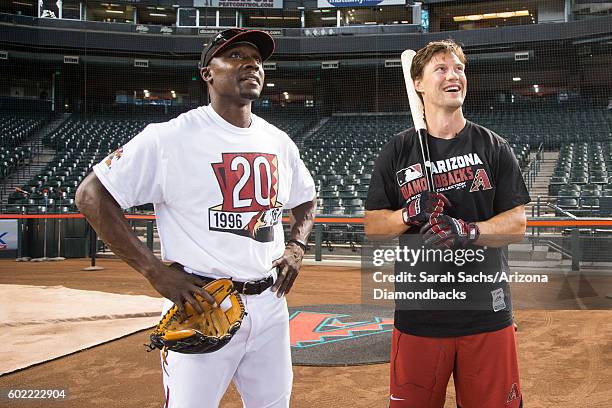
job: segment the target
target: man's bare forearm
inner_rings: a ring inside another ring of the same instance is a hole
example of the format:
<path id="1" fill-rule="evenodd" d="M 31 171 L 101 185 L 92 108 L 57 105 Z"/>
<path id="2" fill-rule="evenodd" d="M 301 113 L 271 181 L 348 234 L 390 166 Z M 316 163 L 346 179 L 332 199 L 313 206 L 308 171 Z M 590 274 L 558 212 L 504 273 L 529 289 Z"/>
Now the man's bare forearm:
<path id="1" fill-rule="evenodd" d="M 290 238 L 305 244 L 306 243 L 314 225 L 316 205 L 316 197 L 312 201 L 308 201 L 290 210 L 290 223 L 291 227 Z"/>
<path id="2" fill-rule="evenodd" d="M 524 206 L 521 205 L 501 213 L 489 219 L 489 220 L 476 223 L 480 230 L 480 235 L 475 244 L 481 246 L 502 247 L 511 243 L 519 242 L 524 239 L 526 228 L 526 219 Z"/>
<path id="3" fill-rule="evenodd" d="M 391 239 L 404 233 L 409 228 L 403 221 L 402 210 L 396 210 L 396 211 L 385 209 L 380 210 L 365 211 L 364 224 L 365 234 L 371 239 Z"/>
<path id="4" fill-rule="evenodd" d="M 164 265 L 133 232 L 118 204 L 92 172 L 83 180 L 76 193 L 76 204 L 98 235 L 110 248 L 115 254 L 140 273 L 147 277 L 158 267 Z"/>

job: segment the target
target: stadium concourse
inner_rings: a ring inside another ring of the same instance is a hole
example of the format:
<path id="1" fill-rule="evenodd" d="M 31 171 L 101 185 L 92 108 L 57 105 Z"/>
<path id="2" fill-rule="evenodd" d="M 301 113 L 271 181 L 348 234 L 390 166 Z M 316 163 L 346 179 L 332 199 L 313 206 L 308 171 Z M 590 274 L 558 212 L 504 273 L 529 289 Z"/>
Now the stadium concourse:
<path id="1" fill-rule="evenodd" d="M 389 361 L 393 310 L 391 300 L 374 302 L 368 242 L 363 229 L 364 206 L 376 160 L 382 147 L 399 131 L 413 126 L 399 57 L 406 48 L 417 50 L 431 41 L 450 38 L 461 44 L 466 56 L 467 94 L 463 108 L 466 119 L 493 130 L 509 142 L 533 201 L 526 206 L 528 225 L 524 241 L 508 246 L 514 316 L 517 323 L 521 386 L 526 408 L 612 408 L 612 61 L 612 2 L 573 0 L 466 0 L 393 0 L 352 2 L 331 0 L 218 1 L 128 0 L 17 1 L 0 2 L 0 341 L 0 405 L 12 407 L 160 407 L 164 401 L 159 353 L 146 351 L 150 329 L 158 321 L 161 298 L 148 282 L 116 257 L 95 235 L 75 206 L 75 191 L 94 165 L 107 158 L 150 123 L 164 122 L 210 101 L 197 69 L 203 44 L 227 27 L 261 28 L 273 36 L 277 49 L 264 65 L 265 86 L 252 111 L 286 132 L 295 142 L 316 184 L 318 210 L 303 269 L 288 298 L 295 379 L 291 405 L 298 408 L 385 407 L 389 402 Z M 125 211 L 135 234 L 159 257 L 161 247 L 151 203 Z M 6 399 L 9 390 L 64 390 L 62 401 Z M 242 406 L 233 386 L 221 402 L 223 407 Z M 452 381 L 447 390 L 446 408 L 456 408 Z"/>

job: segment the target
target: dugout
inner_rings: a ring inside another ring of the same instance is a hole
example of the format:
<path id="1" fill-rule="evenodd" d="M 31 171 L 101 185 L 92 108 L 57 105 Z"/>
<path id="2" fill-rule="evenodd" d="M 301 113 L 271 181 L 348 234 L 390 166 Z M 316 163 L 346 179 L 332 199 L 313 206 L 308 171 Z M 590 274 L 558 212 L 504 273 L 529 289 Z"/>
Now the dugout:
<path id="1" fill-rule="evenodd" d="M 21 252 L 21 256 L 33 258 L 51 257 L 81 258 L 89 256 L 89 230 L 87 222 L 82 218 L 34 218 L 20 221 L 22 225 Z"/>

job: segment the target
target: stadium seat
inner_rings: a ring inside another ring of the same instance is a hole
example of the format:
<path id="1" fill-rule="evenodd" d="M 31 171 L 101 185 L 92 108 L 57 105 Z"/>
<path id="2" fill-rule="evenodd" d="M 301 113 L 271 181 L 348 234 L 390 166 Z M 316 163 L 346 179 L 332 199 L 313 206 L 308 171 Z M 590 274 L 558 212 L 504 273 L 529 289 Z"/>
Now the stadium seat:
<path id="1" fill-rule="evenodd" d="M 612 192 L 610 193 L 605 195 L 599 198 L 599 210 L 600 216 L 605 217 L 607 217 L 612 216 Z"/>

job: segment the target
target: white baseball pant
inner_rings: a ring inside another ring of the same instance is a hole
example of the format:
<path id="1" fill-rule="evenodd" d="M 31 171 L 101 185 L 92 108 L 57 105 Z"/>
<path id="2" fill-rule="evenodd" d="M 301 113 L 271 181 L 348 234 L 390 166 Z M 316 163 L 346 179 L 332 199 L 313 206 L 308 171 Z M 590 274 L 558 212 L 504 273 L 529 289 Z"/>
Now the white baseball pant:
<path id="1" fill-rule="evenodd" d="M 268 289 L 259 295 L 241 295 L 247 313 L 240 328 L 228 344 L 215 352 L 203 354 L 184 354 L 168 351 L 165 365 L 162 359 L 163 380 L 166 399 L 165 408 L 204 408 L 217 407 L 232 378 L 246 408 L 274 408 L 289 407 L 293 376 L 291 361 L 288 311 L 285 297 L 279 298 Z M 163 313 L 172 306 L 172 302 L 166 300 Z"/>

